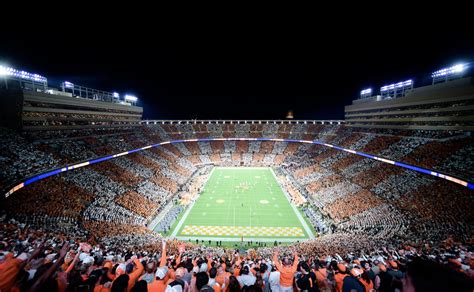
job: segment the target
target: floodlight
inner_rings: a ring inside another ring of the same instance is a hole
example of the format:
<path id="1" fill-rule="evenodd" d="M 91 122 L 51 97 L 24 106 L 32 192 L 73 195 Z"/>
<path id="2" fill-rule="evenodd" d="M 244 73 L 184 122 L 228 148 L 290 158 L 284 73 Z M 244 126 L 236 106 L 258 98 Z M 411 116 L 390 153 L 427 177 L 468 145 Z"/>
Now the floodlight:
<path id="1" fill-rule="evenodd" d="M 360 93 L 360 97 L 364 98 L 367 97 L 371 96 L 372 94 L 372 89 L 370 88 L 369 88 L 362 90 Z"/>
<path id="2" fill-rule="evenodd" d="M 0 65 L 0 76 L 4 76 L 8 75 L 8 72 L 6 67 Z"/>
<path id="3" fill-rule="evenodd" d="M 46 78 L 38 74 L 35 74 L 29 73 L 25 71 L 20 71 L 9 67 L 1 66 L 0 64 L 0 76 L 11 76 L 16 77 L 21 79 L 25 79 L 40 82 L 47 82 Z"/>
<path id="4" fill-rule="evenodd" d="M 396 97 L 405 96 L 405 91 L 413 88 L 413 80 L 409 79 L 409 80 L 399 82 L 388 85 L 382 86 L 380 89 L 381 95 L 385 98 L 394 98 Z"/>
<path id="5" fill-rule="evenodd" d="M 382 92 L 395 89 L 396 88 L 398 88 L 409 87 L 413 85 L 413 81 L 410 79 L 405 81 L 392 84 L 381 87 L 381 92 Z"/>
<path id="6" fill-rule="evenodd" d="M 461 73 L 465 70 L 466 67 L 465 64 L 458 64 L 451 67 L 441 69 L 432 73 L 432 78 L 446 76 L 453 75 Z"/>
<path id="7" fill-rule="evenodd" d="M 74 88 L 74 84 L 70 82 L 66 81 L 64 83 L 64 87 L 69 88 Z"/>
<path id="8" fill-rule="evenodd" d="M 113 92 L 113 97 L 115 98 L 119 98 L 120 96 L 117 92 Z"/>
<path id="9" fill-rule="evenodd" d="M 135 102 L 139 99 L 137 97 L 130 95 L 125 95 L 125 100 L 128 101 Z"/>
<path id="10" fill-rule="evenodd" d="M 381 91 L 387 91 L 391 89 L 394 89 L 395 88 L 394 84 L 390 84 L 392 85 L 388 85 L 381 87 Z"/>

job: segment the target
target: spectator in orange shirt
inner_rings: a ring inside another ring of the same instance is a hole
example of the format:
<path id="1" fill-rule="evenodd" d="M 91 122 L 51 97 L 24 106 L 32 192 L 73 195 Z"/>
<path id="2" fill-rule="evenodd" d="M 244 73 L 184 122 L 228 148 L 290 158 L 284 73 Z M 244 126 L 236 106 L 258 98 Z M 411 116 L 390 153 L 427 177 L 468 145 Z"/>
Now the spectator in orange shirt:
<path id="1" fill-rule="evenodd" d="M 1 253 L 0 256 L 0 291 L 10 291 L 13 287 L 15 283 L 16 277 L 20 270 L 20 266 L 23 260 L 19 257 L 15 259 L 11 253 L 5 254 Z"/>
<path id="2" fill-rule="evenodd" d="M 330 291 L 330 286 L 328 282 L 327 276 L 328 276 L 326 267 L 325 266 L 325 262 L 321 261 L 315 260 L 313 266 L 313 272 L 315 273 L 317 280 L 317 284 L 319 288 L 322 292 Z"/>
<path id="3" fill-rule="evenodd" d="M 296 251 L 293 252 L 295 257 L 293 263 L 291 263 L 291 260 L 285 257 L 281 264 L 278 258 L 278 251 L 274 251 L 273 260 L 275 266 L 280 273 L 280 291 L 285 292 L 293 292 L 293 286 L 294 276 L 298 266 L 298 259 L 299 261 L 298 255 Z"/>
<path id="4" fill-rule="evenodd" d="M 374 285 L 373 281 L 370 279 L 369 272 L 367 271 L 363 271 L 363 273 L 360 279 L 360 282 L 364 285 L 367 292 L 372 291 L 374 289 Z"/>
<path id="5" fill-rule="evenodd" d="M 216 281 L 221 287 L 222 291 L 227 291 L 228 287 L 229 278 L 231 274 L 225 270 L 225 263 L 221 263 L 223 264 L 217 265 L 217 272 Z"/>
<path id="6" fill-rule="evenodd" d="M 335 286 L 335 291 L 338 292 L 342 292 L 343 284 L 344 280 L 348 275 L 346 274 L 346 270 L 347 270 L 345 265 L 341 263 L 339 264 L 338 265 L 336 261 L 332 261 L 331 264 L 334 274 Z"/>

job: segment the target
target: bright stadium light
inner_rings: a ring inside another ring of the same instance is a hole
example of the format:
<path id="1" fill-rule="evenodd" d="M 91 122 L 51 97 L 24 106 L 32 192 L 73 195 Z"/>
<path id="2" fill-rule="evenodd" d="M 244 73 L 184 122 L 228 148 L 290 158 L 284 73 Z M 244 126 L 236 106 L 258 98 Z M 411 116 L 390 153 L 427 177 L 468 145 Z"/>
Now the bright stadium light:
<path id="1" fill-rule="evenodd" d="M 64 87 L 69 88 L 74 88 L 74 84 L 70 82 L 66 81 L 64 83 Z"/>
<path id="2" fill-rule="evenodd" d="M 368 97 L 372 95 L 372 89 L 370 88 L 366 88 L 368 89 L 365 89 L 360 92 L 360 96 L 361 98 Z"/>
<path id="3" fill-rule="evenodd" d="M 405 90 L 412 89 L 413 87 L 413 80 L 410 79 L 405 81 L 383 86 L 379 89 L 383 97 L 391 97 L 389 98 L 404 96 L 405 92 Z"/>
<path id="4" fill-rule="evenodd" d="M 453 75 L 461 73 L 465 70 L 465 64 L 458 64 L 451 67 L 441 69 L 432 73 L 432 77 L 434 78 L 436 77 L 440 77 L 444 76 Z"/>
<path id="5" fill-rule="evenodd" d="M 392 90 L 398 88 L 410 87 L 413 85 L 413 81 L 411 79 L 403 82 L 399 82 L 394 84 L 387 85 L 380 88 L 381 92 Z"/>
<path id="6" fill-rule="evenodd" d="M 0 76 L 7 76 L 8 74 L 7 68 L 5 67 L 0 65 Z"/>
<path id="7" fill-rule="evenodd" d="M 35 74 L 29 73 L 25 71 L 21 71 L 14 69 L 13 68 L 0 65 L 0 76 L 10 76 L 15 77 L 20 79 L 29 80 L 46 83 L 48 79 L 38 74 Z"/>
<path id="8" fill-rule="evenodd" d="M 120 97 L 119 93 L 115 92 L 113 92 L 113 97 L 115 98 L 119 98 Z"/>
<path id="9" fill-rule="evenodd" d="M 130 95 L 125 95 L 125 101 L 135 102 L 139 99 L 137 97 Z"/>
<path id="10" fill-rule="evenodd" d="M 462 73 L 467 69 L 468 65 L 466 64 L 456 64 L 456 65 L 438 70 L 432 73 L 433 83 L 433 84 L 441 82 L 446 82 L 450 80 L 462 77 Z"/>

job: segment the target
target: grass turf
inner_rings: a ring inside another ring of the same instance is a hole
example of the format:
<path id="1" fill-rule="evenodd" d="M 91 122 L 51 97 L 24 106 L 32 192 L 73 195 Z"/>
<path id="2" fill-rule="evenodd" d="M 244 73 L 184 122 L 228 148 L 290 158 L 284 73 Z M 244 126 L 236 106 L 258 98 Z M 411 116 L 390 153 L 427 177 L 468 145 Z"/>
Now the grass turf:
<path id="1" fill-rule="evenodd" d="M 185 240 L 189 238 L 233 238 L 238 240 L 245 234 L 244 238 L 265 239 L 290 239 L 299 240 L 308 238 L 308 235 L 282 190 L 269 168 L 232 168 L 216 167 L 197 200 L 177 232 L 178 238 Z M 223 229 L 230 230 L 225 235 Z"/>

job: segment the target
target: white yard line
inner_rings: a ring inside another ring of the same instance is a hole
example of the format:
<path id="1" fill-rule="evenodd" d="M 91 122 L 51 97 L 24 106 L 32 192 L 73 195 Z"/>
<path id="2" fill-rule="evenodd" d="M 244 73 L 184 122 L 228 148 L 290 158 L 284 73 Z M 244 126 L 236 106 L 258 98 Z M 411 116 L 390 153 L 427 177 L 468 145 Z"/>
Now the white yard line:
<path id="1" fill-rule="evenodd" d="M 192 203 L 187 209 L 185 213 L 181 219 L 178 224 L 173 231 L 173 232 L 171 235 L 171 237 L 176 237 L 177 234 L 181 227 L 185 221 L 190 212 L 198 198 L 199 198 L 200 194 L 199 194 Z M 215 167 L 211 170 L 211 171 L 205 184 L 203 188 L 203 190 L 205 190 L 208 182 L 214 173 Z"/>
<path id="2" fill-rule="evenodd" d="M 302 225 L 307 233 L 310 239 L 314 239 L 315 237 L 313 233 L 309 227 L 304 219 L 293 204 L 292 205 L 291 200 L 288 196 L 285 191 L 282 190 L 282 191 L 289 202 L 289 203 L 296 215 Z M 272 168 L 270 168 L 270 170 L 276 181 L 279 184 L 277 177 Z M 281 188 L 281 185 L 278 186 Z"/>

